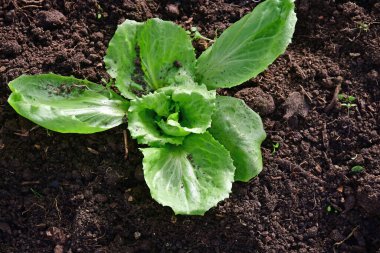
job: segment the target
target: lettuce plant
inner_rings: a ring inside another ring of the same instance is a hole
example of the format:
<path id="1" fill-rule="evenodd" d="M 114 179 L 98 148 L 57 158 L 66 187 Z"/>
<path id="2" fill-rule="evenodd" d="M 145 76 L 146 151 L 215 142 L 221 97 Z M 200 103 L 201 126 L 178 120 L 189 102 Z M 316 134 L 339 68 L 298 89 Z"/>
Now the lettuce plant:
<path id="1" fill-rule="evenodd" d="M 262 169 L 262 160 L 260 146 L 266 136 L 260 117 L 240 100 L 236 98 L 216 95 L 216 89 L 236 86 L 256 76 L 267 68 L 278 56 L 284 52 L 292 37 L 296 21 L 293 0 L 267 0 L 260 4 L 250 13 L 224 31 L 211 47 L 196 58 L 190 37 L 185 30 L 171 22 L 153 18 L 143 23 L 127 20 L 119 26 L 110 42 L 104 61 L 108 71 L 121 95 L 106 87 L 84 80 L 52 74 L 44 74 L 31 76 L 23 75 L 8 83 L 12 92 L 9 98 L 9 103 L 19 114 L 48 129 L 63 133 L 79 133 L 88 134 L 106 130 L 119 125 L 128 120 L 128 128 L 132 136 L 140 144 L 146 144 L 142 149 L 144 177 L 154 199 L 166 206 L 170 206 L 176 214 L 188 214 L 201 215 L 229 195 L 234 180 L 246 182 L 258 175 Z"/>

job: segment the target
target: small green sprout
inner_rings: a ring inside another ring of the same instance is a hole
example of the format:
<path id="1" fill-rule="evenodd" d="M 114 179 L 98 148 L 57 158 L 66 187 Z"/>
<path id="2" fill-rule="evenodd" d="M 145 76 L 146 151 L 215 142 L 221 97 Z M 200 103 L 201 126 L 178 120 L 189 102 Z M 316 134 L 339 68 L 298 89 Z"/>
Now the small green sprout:
<path id="1" fill-rule="evenodd" d="M 275 154 L 279 148 L 280 147 L 280 143 L 276 142 L 277 143 L 273 143 L 272 146 L 273 147 L 272 154 Z"/>
<path id="2" fill-rule="evenodd" d="M 332 205 L 328 205 L 326 208 L 326 211 L 329 213 L 338 213 L 338 209 L 337 211 Z"/>
<path id="3" fill-rule="evenodd" d="M 97 2 L 95 3 L 97 11 L 96 17 L 98 20 L 102 18 L 103 16 L 102 14 L 103 10 L 103 9 Z"/>
<path id="4" fill-rule="evenodd" d="M 357 22 L 357 25 L 360 31 L 368 32 L 369 30 L 370 24 L 369 24 L 362 22 Z"/>
<path id="5" fill-rule="evenodd" d="M 42 199 L 43 197 L 41 194 L 32 188 L 30 188 L 31 191 L 37 198 Z"/>
<path id="6" fill-rule="evenodd" d="M 342 102 L 350 103 L 355 101 L 356 99 L 356 97 L 344 94 L 338 94 L 338 99 Z"/>
<path id="7" fill-rule="evenodd" d="M 198 41 L 196 40 L 203 39 L 209 41 L 214 41 L 204 36 L 199 32 L 198 28 L 193 26 L 193 27 L 190 28 L 190 31 L 186 31 L 187 34 L 191 37 L 193 41 Z"/>
<path id="8" fill-rule="evenodd" d="M 344 94 L 338 94 L 338 98 L 341 103 L 341 106 L 347 108 L 347 112 L 349 116 L 350 110 L 350 108 L 358 106 L 354 103 L 353 103 L 356 99 L 356 97 Z"/>
<path id="9" fill-rule="evenodd" d="M 365 168 L 363 166 L 357 165 L 351 168 L 351 172 L 355 173 L 359 173 L 363 171 L 364 171 Z"/>

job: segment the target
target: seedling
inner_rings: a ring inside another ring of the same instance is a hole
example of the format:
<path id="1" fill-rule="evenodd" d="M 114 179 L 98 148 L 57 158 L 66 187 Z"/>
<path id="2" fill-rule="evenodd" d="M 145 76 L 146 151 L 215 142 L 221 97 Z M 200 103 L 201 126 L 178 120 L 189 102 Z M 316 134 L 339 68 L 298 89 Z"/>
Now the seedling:
<path id="1" fill-rule="evenodd" d="M 349 116 L 350 112 L 350 108 L 358 106 L 354 103 L 353 102 L 357 99 L 353 96 L 351 96 L 344 94 L 338 94 L 338 98 L 341 103 L 341 106 L 347 108 L 347 112 Z"/>
<path id="2" fill-rule="evenodd" d="M 369 24 L 362 22 L 357 22 L 358 29 L 361 31 L 368 32 L 369 30 L 370 24 Z"/>
<path id="3" fill-rule="evenodd" d="M 364 171 L 364 167 L 359 165 L 357 165 L 351 168 L 351 172 L 355 173 L 359 173 L 363 171 Z"/>
<path id="4" fill-rule="evenodd" d="M 37 198 L 42 199 L 43 197 L 41 194 L 32 188 L 30 188 L 31 191 Z"/>
<path id="5" fill-rule="evenodd" d="M 337 211 L 332 205 L 328 205 L 326 208 L 326 211 L 329 213 L 338 213 L 338 209 Z"/>
<path id="6" fill-rule="evenodd" d="M 273 150 L 272 148 L 272 154 L 275 154 L 279 148 L 280 147 L 280 143 L 276 143 L 278 142 L 272 144 L 272 146 Z"/>
<path id="7" fill-rule="evenodd" d="M 96 17 L 98 20 L 102 18 L 103 17 L 102 12 L 103 12 L 103 8 L 97 3 L 97 0 L 95 4 L 97 10 Z"/>
<path id="8" fill-rule="evenodd" d="M 171 22 L 155 19 L 150 19 L 143 23 L 127 20 L 119 26 L 110 42 L 104 61 L 107 69 L 121 95 L 107 87 L 85 80 L 51 74 L 29 76 L 23 75 L 8 84 L 12 92 L 8 100 L 10 104 L 19 114 L 48 129 L 63 133 L 79 133 L 88 134 L 102 131 L 121 125 L 128 116 L 128 128 L 132 136 L 137 142 L 149 146 L 140 149 L 144 155 L 143 164 L 144 176 L 153 198 L 163 205 L 171 207 L 176 214 L 189 214 L 202 215 L 209 209 L 228 196 L 234 181 L 248 181 L 259 174 L 262 169 L 261 143 L 266 137 L 261 118 L 240 99 L 216 95 L 216 89 L 234 87 L 256 76 L 267 68 L 277 57 L 283 53 L 290 42 L 295 28 L 296 18 L 294 11 L 294 0 L 267 0 L 259 5 L 250 13 L 224 31 L 211 47 L 196 59 L 190 36 L 182 28 Z"/>
<path id="9" fill-rule="evenodd" d="M 188 30 L 187 33 L 189 36 L 190 34 L 191 39 L 197 41 L 195 40 L 203 39 L 211 42 L 214 41 L 208 38 L 203 36 L 199 31 L 197 27 L 191 27 L 189 32 Z"/>

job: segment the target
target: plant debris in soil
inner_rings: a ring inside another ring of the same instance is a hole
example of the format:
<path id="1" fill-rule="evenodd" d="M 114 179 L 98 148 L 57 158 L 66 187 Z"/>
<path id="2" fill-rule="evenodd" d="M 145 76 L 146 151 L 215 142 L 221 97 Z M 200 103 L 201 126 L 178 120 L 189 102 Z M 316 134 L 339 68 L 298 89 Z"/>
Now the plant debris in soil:
<path id="1" fill-rule="evenodd" d="M 18 116 L 6 102 L 9 91 L 7 83 L 20 75 L 52 72 L 96 81 L 109 80 L 102 62 L 108 42 L 119 24 L 126 19 L 141 21 L 154 17 L 175 21 L 187 29 L 195 26 L 204 36 L 212 39 L 255 6 L 254 1 L 216 0 L 163 1 L 127 0 L 102 1 L 90 0 L 70 1 L 40 0 L 36 1 L 0 1 L 0 158 L 0 252 L 271 252 L 380 252 L 380 87 L 379 83 L 380 55 L 379 19 L 380 3 L 374 0 L 345 1 L 296 0 L 298 21 L 293 42 L 286 52 L 266 72 L 237 88 L 218 91 L 222 94 L 243 98 L 247 104 L 261 113 L 268 136 L 263 146 L 264 171 L 248 184 L 235 183 L 230 197 L 211 210 L 203 217 L 174 216 L 170 209 L 161 206 L 152 200 L 142 177 L 141 155 L 135 142 L 130 141 L 128 159 L 124 159 L 124 126 L 108 132 L 90 135 L 67 135 L 50 132 Z M 334 94 L 338 86 L 341 93 L 356 97 L 357 106 L 348 111 L 342 107 Z M 352 173 L 351 168 L 359 165 L 366 169 L 358 173 Z M 263 97 L 268 97 L 266 108 L 258 107 Z M 195 42 L 198 49 L 206 48 L 203 40 Z M 279 143 L 279 148 L 272 153 L 274 143 Z"/>

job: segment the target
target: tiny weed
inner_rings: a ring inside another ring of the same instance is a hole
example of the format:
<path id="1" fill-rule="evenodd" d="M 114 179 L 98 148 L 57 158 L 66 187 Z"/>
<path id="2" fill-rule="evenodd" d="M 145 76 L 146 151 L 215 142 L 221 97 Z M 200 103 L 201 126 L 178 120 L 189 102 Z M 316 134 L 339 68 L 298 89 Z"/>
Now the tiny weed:
<path id="1" fill-rule="evenodd" d="M 344 94 L 338 94 L 338 98 L 341 103 L 342 108 L 343 107 L 346 107 L 348 115 L 350 114 L 350 108 L 358 106 L 354 103 L 353 103 L 356 99 L 356 97 Z"/>
<path id="2" fill-rule="evenodd" d="M 30 188 L 31 191 L 37 198 L 42 199 L 43 197 L 41 194 L 32 188 Z"/>
<path id="3" fill-rule="evenodd" d="M 361 31 L 368 32 L 369 30 L 370 24 L 369 24 L 362 22 L 357 22 L 358 29 Z"/>
<path id="4" fill-rule="evenodd" d="M 338 209 L 337 211 L 332 205 L 328 205 L 326 208 L 326 211 L 329 213 L 338 213 Z"/>
<path id="5" fill-rule="evenodd" d="M 365 168 L 363 166 L 357 165 L 351 168 L 351 172 L 355 173 L 359 173 L 363 171 L 364 171 Z"/>
<path id="6" fill-rule="evenodd" d="M 277 143 L 273 143 L 272 146 L 273 150 L 272 148 L 272 154 L 275 154 L 278 150 L 280 146 L 280 143 L 276 142 Z"/>
<path id="7" fill-rule="evenodd" d="M 190 31 L 186 31 L 187 34 L 190 35 L 190 36 L 193 41 L 198 41 L 196 40 L 203 39 L 209 41 L 214 41 L 202 35 L 201 34 L 198 29 L 198 28 L 193 26 L 193 27 L 190 28 Z"/>
<path id="8" fill-rule="evenodd" d="M 103 8 L 96 2 L 96 6 L 97 12 L 96 17 L 98 20 L 102 18 L 103 17 L 102 12 L 103 12 Z"/>

